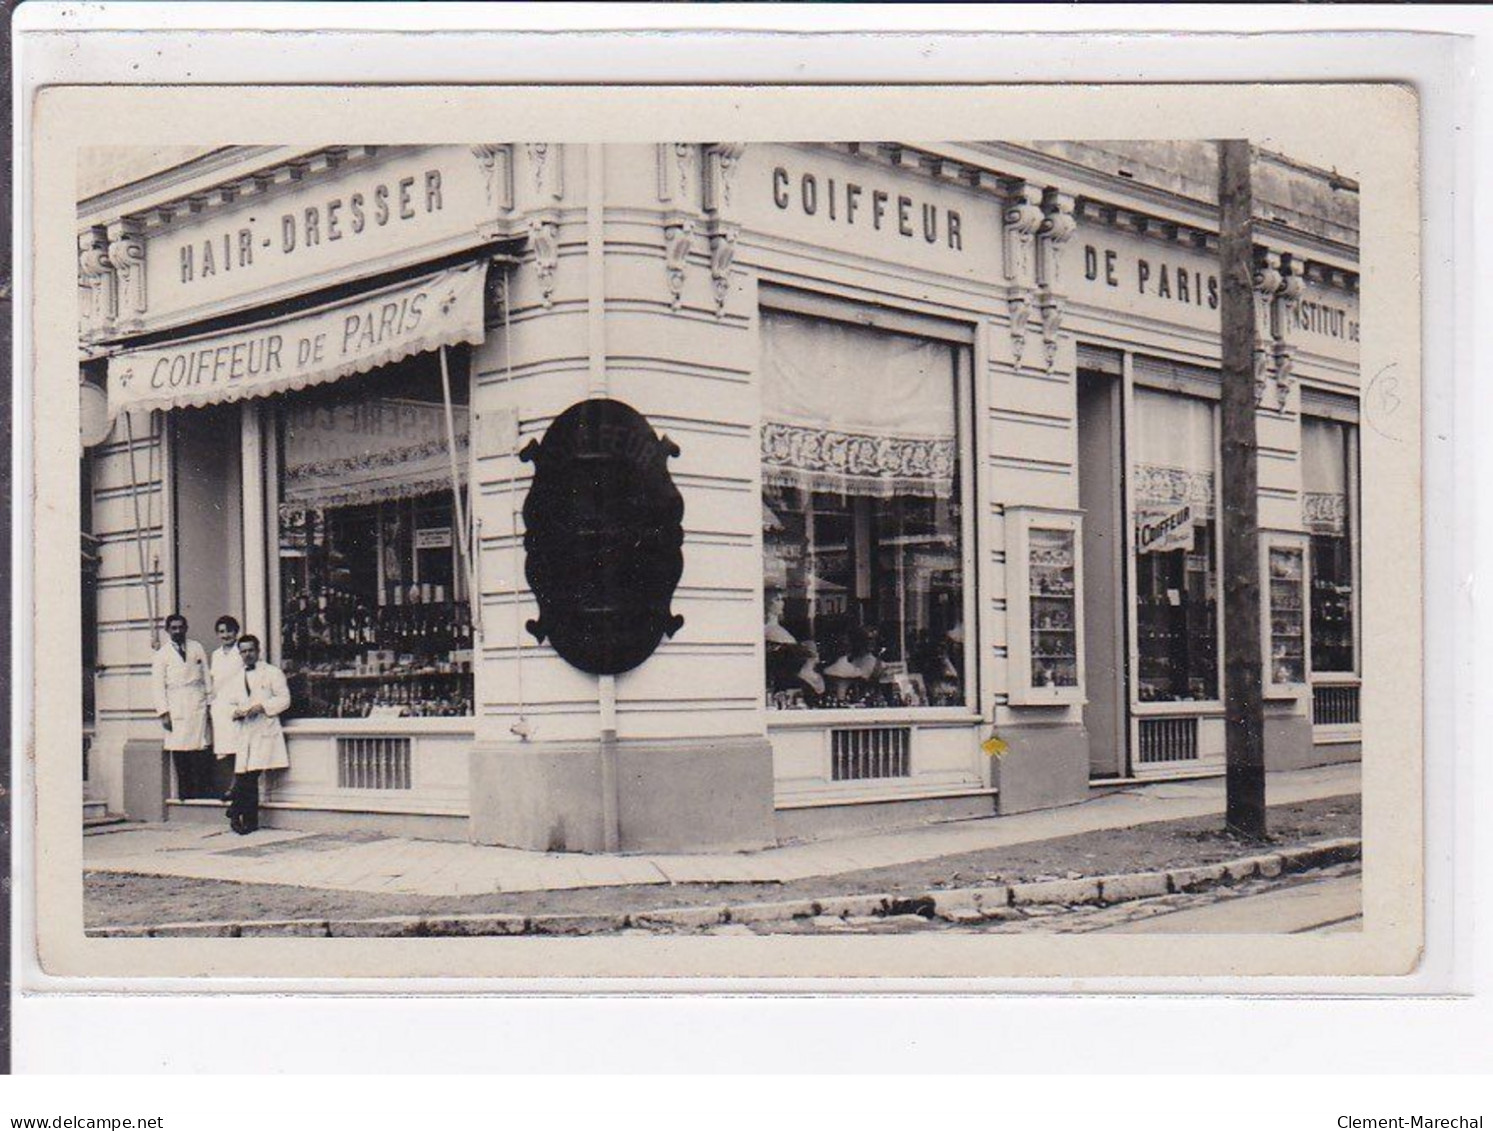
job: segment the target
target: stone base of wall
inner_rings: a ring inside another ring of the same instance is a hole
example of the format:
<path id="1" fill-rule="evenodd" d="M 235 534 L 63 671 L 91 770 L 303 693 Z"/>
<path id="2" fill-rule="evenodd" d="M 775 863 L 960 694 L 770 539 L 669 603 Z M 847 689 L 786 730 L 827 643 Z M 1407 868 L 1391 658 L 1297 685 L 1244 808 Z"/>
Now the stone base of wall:
<path id="1" fill-rule="evenodd" d="M 123 815 L 133 820 L 148 822 L 160 822 L 166 819 L 166 804 L 170 789 L 170 768 L 168 755 L 164 752 L 161 740 L 130 739 L 125 742 L 121 758 L 123 789 Z"/>
<path id="2" fill-rule="evenodd" d="M 620 741 L 615 744 L 616 852 L 721 852 L 751 850 L 774 844 L 772 750 L 764 737 L 661 741 Z M 609 850 L 601 743 L 497 744 L 476 743 L 470 759 L 471 841 L 543 851 L 602 852 Z"/>
<path id="3" fill-rule="evenodd" d="M 1318 748 L 1314 745 L 1311 721 L 1307 716 L 1293 716 L 1265 717 L 1263 735 L 1265 764 L 1267 771 L 1293 770 L 1324 764 L 1318 757 Z"/>
<path id="4" fill-rule="evenodd" d="M 840 804 L 778 810 L 776 814 L 777 840 L 781 843 L 813 841 L 917 828 L 952 821 L 993 816 L 996 810 L 994 797 L 987 793 L 980 795 L 850 804 Z"/>
<path id="5" fill-rule="evenodd" d="M 997 733 L 1009 746 L 1008 752 L 995 759 L 993 777 L 998 793 L 998 813 L 1005 815 L 1075 803 L 1086 799 L 1089 793 L 1089 749 L 1087 732 L 1083 726 L 1072 724 L 1051 725 L 1017 724 L 997 728 Z"/>

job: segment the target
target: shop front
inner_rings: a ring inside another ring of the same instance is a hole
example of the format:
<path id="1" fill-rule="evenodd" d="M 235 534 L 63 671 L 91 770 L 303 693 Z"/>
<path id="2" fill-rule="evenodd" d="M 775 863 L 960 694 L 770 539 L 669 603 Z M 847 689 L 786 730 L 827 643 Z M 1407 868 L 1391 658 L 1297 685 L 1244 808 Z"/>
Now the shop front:
<path id="1" fill-rule="evenodd" d="M 176 797 L 150 698 L 150 659 L 161 617 L 180 610 L 203 642 L 224 613 L 261 638 L 291 684 L 290 769 L 267 776 L 264 820 L 284 827 L 374 829 L 556 851 L 722 850 L 1072 802 L 1096 780 L 1219 771 L 1222 753 L 1217 274 L 1210 204 L 1182 185 L 1138 185 L 1108 168 L 1116 153 L 1035 147 L 763 144 L 525 145 L 223 151 L 84 201 L 79 213 L 85 383 L 107 389 L 108 428 L 87 451 L 95 668 L 89 786 L 113 811 L 144 819 L 222 820 L 217 802 Z M 1272 765 L 1303 765 L 1357 754 L 1357 396 L 1354 240 L 1306 214 L 1262 225 L 1259 419 L 1269 748 Z M 580 586 L 542 542 L 536 450 L 579 403 L 622 401 L 657 435 L 668 493 L 683 509 L 663 631 L 625 665 L 587 666 L 555 631 L 554 593 Z M 1290 185 L 1329 192 L 1315 171 L 1280 165 Z"/>

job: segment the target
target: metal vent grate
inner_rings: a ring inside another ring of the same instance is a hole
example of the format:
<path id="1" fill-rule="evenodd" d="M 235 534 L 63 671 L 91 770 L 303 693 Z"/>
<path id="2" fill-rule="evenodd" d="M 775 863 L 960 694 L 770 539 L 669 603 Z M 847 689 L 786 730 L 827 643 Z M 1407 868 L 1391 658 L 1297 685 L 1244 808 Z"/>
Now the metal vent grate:
<path id="1" fill-rule="evenodd" d="M 1194 718 L 1144 718 L 1139 721 L 1139 761 L 1143 764 L 1198 760 L 1198 720 Z"/>
<path id="2" fill-rule="evenodd" d="M 373 790 L 407 790 L 411 788 L 411 740 L 406 737 L 338 737 L 338 788 Z"/>
<path id="3" fill-rule="evenodd" d="M 876 727 L 872 728 L 838 729 L 831 731 L 832 781 L 846 781 L 906 777 L 910 776 L 910 727 Z"/>
<path id="4" fill-rule="evenodd" d="M 1360 722 L 1360 688 L 1356 685 L 1318 685 L 1313 688 L 1313 723 L 1317 726 L 1333 726 L 1356 725 Z"/>

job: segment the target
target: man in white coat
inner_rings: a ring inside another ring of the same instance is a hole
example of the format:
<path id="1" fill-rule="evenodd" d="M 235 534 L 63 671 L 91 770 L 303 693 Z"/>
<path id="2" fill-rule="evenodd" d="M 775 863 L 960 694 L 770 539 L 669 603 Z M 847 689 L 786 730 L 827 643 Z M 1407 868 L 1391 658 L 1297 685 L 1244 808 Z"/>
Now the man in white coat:
<path id="1" fill-rule="evenodd" d="M 203 645 L 187 638 L 188 622 L 181 614 L 171 614 L 164 622 L 167 639 L 155 652 L 152 663 L 152 686 L 155 709 L 163 729 L 163 749 L 171 752 L 176 772 L 178 796 L 182 801 L 210 796 L 211 780 L 208 746 L 208 705 L 209 665 Z"/>
<path id="2" fill-rule="evenodd" d="M 213 788 L 223 801 L 231 801 L 231 782 L 237 750 L 239 727 L 232 714 L 240 685 L 243 663 L 237 647 L 240 630 L 239 622 L 232 615 L 223 615 L 215 622 L 215 632 L 220 644 L 210 654 L 211 693 L 210 714 L 214 754 L 217 761 Z"/>
<path id="3" fill-rule="evenodd" d="M 234 832 L 242 835 L 258 829 L 259 807 L 259 777 L 264 770 L 289 768 L 288 752 L 279 717 L 290 707 L 291 699 L 285 676 L 279 669 L 260 660 L 260 642 L 254 635 L 244 635 L 237 642 L 244 669 L 235 682 L 242 685 L 234 689 L 232 715 L 238 726 L 235 760 L 235 775 L 228 815 Z"/>

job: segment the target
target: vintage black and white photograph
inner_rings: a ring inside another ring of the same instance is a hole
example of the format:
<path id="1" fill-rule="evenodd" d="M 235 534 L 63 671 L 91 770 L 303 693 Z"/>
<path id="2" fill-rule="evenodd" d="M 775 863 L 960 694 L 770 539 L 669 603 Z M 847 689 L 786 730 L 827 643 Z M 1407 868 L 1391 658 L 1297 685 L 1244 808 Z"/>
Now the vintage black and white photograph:
<path id="1" fill-rule="evenodd" d="M 76 621 L 51 646 L 75 651 L 82 920 L 89 941 L 200 939 L 230 951 L 262 938 L 531 940 L 908 939 L 1002 946 L 1015 936 L 1356 938 L 1365 930 L 1362 788 L 1373 753 L 1366 642 L 1393 629 L 1399 611 L 1364 597 L 1378 548 L 1364 535 L 1369 454 L 1397 429 L 1381 387 L 1377 424 L 1361 355 L 1362 187 L 1351 148 L 1334 161 L 1332 137 L 1294 151 L 1255 136 L 924 141 L 935 121 L 881 140 L 817 140 L 808 118 L 780 141 L 628 140 L 237 144 L 230 130 L 197 145 L 94 143 L 75 148 L 78 557 L 49 559 L 78 572 Z"/>

